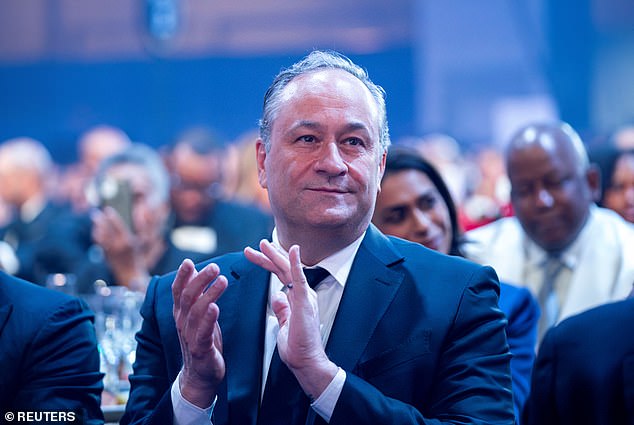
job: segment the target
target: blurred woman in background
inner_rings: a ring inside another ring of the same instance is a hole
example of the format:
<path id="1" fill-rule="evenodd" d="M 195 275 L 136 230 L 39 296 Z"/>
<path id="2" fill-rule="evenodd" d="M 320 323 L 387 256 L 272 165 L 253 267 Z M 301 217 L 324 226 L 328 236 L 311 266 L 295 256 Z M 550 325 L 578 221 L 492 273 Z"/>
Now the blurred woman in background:
<path id="1" fill-rule="evenodd" d="M 415 151 L 394 147 L 389 152 L 372 222 L 384 233 L 423 244 L 427 247 L 451 255 L 462 256 L 461 246 L 464 242 L 458 224 L 456 208 L 446 184 L 435 168 Z M 537 302 L 527 289 L 501 283 L 499 306 L 508 318 L 507 337 L 512 355 L 511 368 L 516 415 L 518 419 L 529 391 L 530 377 L 535 355 L 536 338 L 539 309 Z"/>

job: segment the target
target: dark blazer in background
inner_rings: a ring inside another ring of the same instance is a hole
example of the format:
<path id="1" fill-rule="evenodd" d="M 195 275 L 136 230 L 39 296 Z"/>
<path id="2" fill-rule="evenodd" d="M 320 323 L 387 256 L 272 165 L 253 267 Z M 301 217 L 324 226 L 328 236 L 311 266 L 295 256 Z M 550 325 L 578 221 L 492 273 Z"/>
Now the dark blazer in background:
<path id="1" fill-rule="evenodd" d="M 13 248 L 20 263 L 19 270 L 14 274 L 18 277 L 40 285 L 45 285 L 47 275 L 53 273 L 66 273 L 70 271 L 64 261 L 59 261 L 59 251 L 66 251 L 66 239 L 62 237 L 54 240 L 48 235 L 61 223 L 70 220 L 73 214 L 67 205 L 52 202 L 48 202 L 34 219 L 26 223 L 17 217 L 0 230 L 0 237 L 4 240 Z M 54 257 L 54 261 L 47 261 L 47 255 Z"/>
<path id="2" fill-rule="evenodd" d="M 372 225 L 368 230 L 354 261 L 326 348 L 329 358 L 347 372 L 347 378 L 329 424 L 389 424 L 420 423 L 501 424 L 514 424 L 508 347 L 504 330 L 505 318 L 497 306 L 499 286 L 493 271 L 458 258 L 439 254 L 417 244 L 385 237 Z M 250 263 L 240 252 L 215 259 L 230 284 L 219 301 L 224 354 L 228 371 L 219 392 L 213 419 L 214 425 L 256 425 L 260 393 L 267 299 L 270 273 Z M 180 347 L 172 313 L 173 301 L 171 290 L 174 273 L 154 280 L 150 284 L 142 311 L 144 322 L 138 337 L 137 359 L 131 381 L 132 389 L 122 423 L 171 423 L 172 415 L 170 388 L 182 365 Z M 310 409 L 306 423 L 324 424 L 323 420 Z"/>
<path id="3" fill-rule="evenodd" d="M 540 312 L 539 306 L 535 298 L 527 288 L 516 286 L 500 282 L 500 292 L 499 307 L 508 318 L 507 337 L 512 356 L 511 363 L 511 370 L 513 386 L 514 404 L 518 425 L 521 413 L 529 393 L 532 368 L 535 360 L 535 350 L 537 338 L 537 329 Z"/>
<path id="4" fill-rule="evenodd" d="M 0 271 L 0 415 L 3 419 L 6 412 L 29 411 L 73 411 L 81 413 L 84 423 L 91 424 L 104 423 L 100 405 L 102 386 L 97 343 L 90 313 L 84 303 L 77 299 L 10 276 Z"/>
<path id="5" fill-rule="evenodd" d="M 548 331 L 540 347 L 533 372 L 530 395 L 525 408 L 523 425 L 634 425 L 634 331 L 634 298 L 623 301 L 603 305 L 570 318 Z"/>

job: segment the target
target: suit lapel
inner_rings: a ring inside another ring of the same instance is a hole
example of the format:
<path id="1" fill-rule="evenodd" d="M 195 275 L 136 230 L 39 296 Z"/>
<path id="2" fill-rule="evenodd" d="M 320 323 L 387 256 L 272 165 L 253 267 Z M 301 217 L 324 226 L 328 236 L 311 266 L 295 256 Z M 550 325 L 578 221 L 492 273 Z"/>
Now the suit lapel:
<path id="1" fill-rule="evenodd" d="M 403 257 L 394 248 L 387 238 L 371 225 L 368 229 L 354 261 L 326 348 L 326 352 L 330 359 L 345 370 L 352 370 L 366 347 L 377 325 L 392 301 L 403 279 L 403 275 L 389 267 L 402 261 Z"/>
<path id="2" fill-rule="evenodd" d="M 221 326 L 223 334 L 231 337 L 224 339 L 224 352 L 227 365 L 227 375 L 228 423 L 256 424 L 260 395 L 260 385 L 253 385 L 261 382 L 267 304 L 270 273 L 243 258 L 231 267 L 230 286 L 222 297 L 221 313 L 225 316 Z"/>

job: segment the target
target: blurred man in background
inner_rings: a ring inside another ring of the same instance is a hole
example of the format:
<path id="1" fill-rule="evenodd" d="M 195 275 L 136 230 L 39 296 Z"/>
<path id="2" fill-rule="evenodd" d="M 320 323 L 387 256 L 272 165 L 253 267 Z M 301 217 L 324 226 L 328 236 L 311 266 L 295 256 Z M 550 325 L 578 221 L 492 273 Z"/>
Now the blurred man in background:
<path id="1" fill-rule="evenodd" d="M 72 213 L 67 206 L 52 200 L 49 184 L 55 181 L 56 170 L 49 153 L 43 144 L 33 139 L 24 137 L 7 140 L 0 145 L 0 196 L 11 209 L 12 218 L 0 231 L 0 237 L 11 250 L 4 249 L 3 267 L 9 273 L 38 284 L 44 285 L 49 274 L 69 271 L 71 259 L 60 254 L 56 261 L 49 261 L 50 257 L 40 254 L 53 248 L 47 235 L 60 221 L 68 220 Z M 65 248 L 65 240 L 57 240 L 54 246 L 61 253 Z M 11 251 L 16 255 L 13 261 L 9 259 Z"/>
<path id="2" fill-rule="evenodd" d="M 608 301 L 625 298 L 631 290 L 634 279 L 634 228 L 613 211 L 597 207 L 595 203 L 599 196 L 599 174 L 597 168 L 590 164 L 584 145 L 578 134 L 566 123 L 543 124 L 523 126 L 512 138 L 506 152 L 506 166 L 511 186 L 511 201 L 516 217 L 504 218 L 466 233 L 471 242 L 464 245 L 466 254 L 477 261 L 494 266 L 501 280 L 529 288 L 538 299 L 542 312 L 539 329 L 539 339 L 548 328 L 567 317 Z"/>
<path id="3" fill-rule="evenodd" d="M 174 214 L 171 241 L 179 248 L 202 253 L 209 256 L 242 249 L 247 245 L 255 244 L 261 239 L 269 236 L 273 225 L 271 217 L 253 205 L 247 205 L 224 199 L 223 186 L 224 150 L 215 135 L 205 128 L 194 128 L 184 133 L 172 147 L 167 157 L 167 164 L 171 174 L 172 183 L 171 190 L 171 203 Z"/>

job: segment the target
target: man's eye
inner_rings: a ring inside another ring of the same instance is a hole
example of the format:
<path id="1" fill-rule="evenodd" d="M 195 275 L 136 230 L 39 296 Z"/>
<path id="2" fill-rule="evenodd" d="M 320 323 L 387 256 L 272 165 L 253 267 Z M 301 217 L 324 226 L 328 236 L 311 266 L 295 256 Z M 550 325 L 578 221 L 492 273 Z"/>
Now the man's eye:
<path id="1" fill-rule="evenodd" d="M 355 137 L 350 137 L 352 138 L 348 138 L 344 141 L 347 145 L 354 146 L 363 146 L 364 144 L 363 140 L 360 139 Z"/>
<path id="2" fill-rule="evenodd" d="M 301 136 L 297 139 L 300 141 L 308 143 L 314 143 L 315 141 L 315 137 L 313 136 L 307 135 L 303 135 L 305 136 Z"/>

